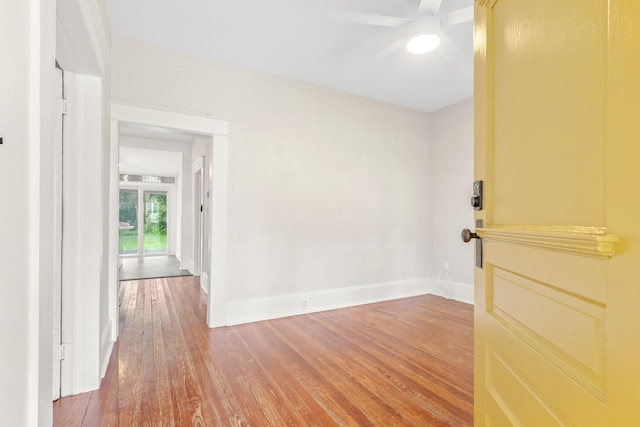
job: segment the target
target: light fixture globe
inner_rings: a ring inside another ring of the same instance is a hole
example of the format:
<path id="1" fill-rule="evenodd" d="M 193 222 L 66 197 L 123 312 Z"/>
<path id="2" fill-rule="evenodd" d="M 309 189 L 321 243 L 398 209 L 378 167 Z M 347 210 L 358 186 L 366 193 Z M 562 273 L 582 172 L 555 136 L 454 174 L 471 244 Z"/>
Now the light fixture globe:
<path id="1" fill-rule="evenodd" d="M 424 33 L 422 34 L 416 35 L 410 39 L 407 43 L 406 47 L 407 51 L 413 54 L 424 54 L 430 52 L 434 50 L 439 46 L 440 42 L 440 38 L 438 35 L 431 33 Z"/>
<path id="2" fill-rule="evenodd" d="M 423 15 L 413 20 L 408 26 L 407 31 L 408 41 L 406 47 L 409 52 L 415 54 L 424 54 L 434 50 L 440 45 L 440 33 L 441 23 L 438 17 L 430 15 Z"/>

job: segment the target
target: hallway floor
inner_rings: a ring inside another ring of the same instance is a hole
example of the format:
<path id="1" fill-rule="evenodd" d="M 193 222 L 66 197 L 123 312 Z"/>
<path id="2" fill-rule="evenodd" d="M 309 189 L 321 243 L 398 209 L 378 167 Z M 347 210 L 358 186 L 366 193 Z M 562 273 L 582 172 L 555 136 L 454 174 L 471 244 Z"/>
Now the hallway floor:
<path id="1" fill-rule="evenodd" d="M 180 261 L 174 256 L 165 256 L 131 257 L 121 257 L 122 265 L 120 269 L 120 281 L 158 278 L 165 277 L 188 276 L 192 275 L 189 270 L 180 270 Z"/>

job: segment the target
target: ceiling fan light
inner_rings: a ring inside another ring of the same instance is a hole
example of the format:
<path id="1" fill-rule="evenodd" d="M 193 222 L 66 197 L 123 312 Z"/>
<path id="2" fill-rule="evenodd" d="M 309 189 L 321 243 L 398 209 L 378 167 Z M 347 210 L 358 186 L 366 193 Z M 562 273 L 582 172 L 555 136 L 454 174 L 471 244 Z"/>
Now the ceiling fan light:
<path id="1" fill-rule="evenodd" d="M 439 46 L 440 42 L 440 38 L 438 35 L 431 33 L 423 33 L 412 37 L 407 43 L 406 48 L 410 53 L 417 54 L 424 54 L 434 50 Z"/>

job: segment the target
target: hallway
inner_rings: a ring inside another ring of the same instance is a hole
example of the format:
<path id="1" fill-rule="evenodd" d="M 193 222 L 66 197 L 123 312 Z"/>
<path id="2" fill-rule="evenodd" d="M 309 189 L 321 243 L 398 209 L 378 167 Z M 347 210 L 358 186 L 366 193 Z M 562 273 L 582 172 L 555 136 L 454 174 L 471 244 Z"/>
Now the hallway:
<path id="1" fill-rule="evenodd" d="M 447 425 L 464 426 L 473 424 L 473 306 L 429 295 L 235 326 L 210 329 L 205 325 L 206 299 L 194 277 L 120 282 L 120 317 L 121 332 L 100 390 L 54 401 L 54 426 L 210 425 L 301 425 Z"/>
<path id="2" fill-rule="evenodd" d="M 119 277 L 120 281 L 126 281 L 167 277 L 184 276 L 191 276 L 190 270 L 180 270 L 180 263 L 176 256 L 166 256 L 134 257 L 120 257 L 122 264 L 119 273 Z"/>

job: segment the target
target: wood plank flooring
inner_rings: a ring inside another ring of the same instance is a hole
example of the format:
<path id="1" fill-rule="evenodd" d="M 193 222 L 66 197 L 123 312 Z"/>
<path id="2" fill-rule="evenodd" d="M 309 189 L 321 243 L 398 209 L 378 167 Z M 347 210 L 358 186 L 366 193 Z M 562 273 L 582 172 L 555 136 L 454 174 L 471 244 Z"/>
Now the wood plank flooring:
<path id="1" fill-rule="evenodd" d="M 402 426 L 469 426 L 473 424 L 473 306 L 433 296 L 423 296 L 249 324 L 211 329 L 206 328 L 205 298 L 194 276 L 121 282 L 120 295 L 121 334 L 100 390 L 54 401 L 54 426 Z"/>

